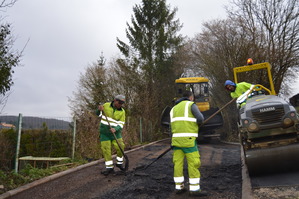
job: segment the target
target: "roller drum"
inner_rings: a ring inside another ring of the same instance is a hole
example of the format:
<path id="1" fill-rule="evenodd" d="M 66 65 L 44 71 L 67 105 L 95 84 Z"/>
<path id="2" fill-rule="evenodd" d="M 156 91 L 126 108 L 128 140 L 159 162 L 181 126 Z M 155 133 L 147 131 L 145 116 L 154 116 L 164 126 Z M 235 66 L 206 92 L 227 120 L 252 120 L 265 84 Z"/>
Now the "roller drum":
<path id="1" fill-rule="evenodd" d="M 299 170 L 299 143 L 294 144 L 283 146 L 272 148 L 256 149 L 252 149 L 245 151 L 245 161 L 250 175 L 257 175 L 269 173 L 280 172 L 292 170 Z"/>

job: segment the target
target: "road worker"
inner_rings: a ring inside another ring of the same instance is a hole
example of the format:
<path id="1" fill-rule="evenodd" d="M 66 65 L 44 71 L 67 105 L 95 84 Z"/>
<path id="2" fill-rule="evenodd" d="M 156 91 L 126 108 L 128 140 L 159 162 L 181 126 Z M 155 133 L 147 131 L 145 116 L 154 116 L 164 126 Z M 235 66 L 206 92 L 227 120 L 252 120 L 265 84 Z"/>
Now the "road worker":
<path id="1" fill-rule="evenodd" d="M 96 109 L 96 114 L 101 118 L 100 129 L 99 127 L 100 135 L 100 139 L 101 147 L 105 162 L 106 169 L 101 172 L 104 175 L 108 175 L 114 172 L 114 163 L 112 159 L 112 155 L 111 152 L 113 145 L 116 150 L 117 155 L 116 158 L 116 167 L 123 171 L 126 169 L 123 166 L 123 156 L 122 152 L 125 146 L 122 137 L 122 130 L 125 123 L 125 111 L 122 107 L 125 102 L 125 96 L 121 95 L 117 95 L 112 102 L 108 102 L 102 105 L 99 105 L 97 111 Z M 118 140 L 116 142 L 113 132 Z M 106 120 L 105 114 L 108 118 Z M 122 149 L 119 148 L 118 143 Z M 109 126 L 110 123 L 111 129 Z M 104 115 L 103 113 L 104 110 Z"/>
<path id="2" fill-rule="evenodd" d="M 171 109 L 170 113 L 170 117 L 172 136 L 173 161 L 174 167 L 174 174 L 175 190 L 177 194 L 184 193 L 186 190 L 184 183 L 185 182 L 183 173 L 184 165 L 185 156 L 188 164 L 189 188 L 189 194 L 193 196 L 202 196 L 207 195 L 200 187 L 200 173 L 199 168 L 201 164 L 200 159 L 200 155 L 199 153 L 196 139 L 198 136 L 199 125 L 204 122 L 204 117 L 194 102 L 194 94 L 190 91 L 185 91 L 182 98 L 181 98 L 175 102 L 175 106 Z"/>
<path id="3" fill-rule="evenodd" d="M 230 91 L 230 96 L 233 98 L 238 98 L 236 102 L 239 108 L 246 104 L 246 100 L 250 91 L 254 86 L 255 85 L 245 82 L 235 83 L 230 80 L 226 80 L 224 85 L 227 90 Z"/>

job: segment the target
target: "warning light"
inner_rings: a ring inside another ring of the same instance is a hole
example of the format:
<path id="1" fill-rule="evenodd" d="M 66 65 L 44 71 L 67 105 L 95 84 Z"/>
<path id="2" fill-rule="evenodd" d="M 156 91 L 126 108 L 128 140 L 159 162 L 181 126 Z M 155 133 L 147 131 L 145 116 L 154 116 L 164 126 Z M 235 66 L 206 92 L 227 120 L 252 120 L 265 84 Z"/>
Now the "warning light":
<path id="1" fill-rule="evenodd" d="M 247 59 L 247 65 L 252 65 L 253 63 L 253 62 L 252 58 L 248 58 L 250 59 Z"/>

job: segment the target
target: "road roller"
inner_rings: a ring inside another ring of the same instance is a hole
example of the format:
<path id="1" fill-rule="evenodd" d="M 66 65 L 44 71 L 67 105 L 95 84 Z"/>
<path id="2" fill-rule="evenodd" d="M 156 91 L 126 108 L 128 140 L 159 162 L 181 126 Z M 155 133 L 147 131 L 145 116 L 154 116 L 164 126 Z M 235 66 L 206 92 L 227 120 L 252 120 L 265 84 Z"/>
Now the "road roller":
<path id="1" fill-rule="evenodd" d="M 249 90 L 237 99 L 237 103 L 243 103 L 238 105 L 239 109 L 239 120 L 238 125 L 240 140 L 244 153 L 245 161 L 250 176 L 259 175 L 294 170 L 298 170 L 299 166 L 299 125 L 298 114 L 293 106 L 288 102 L 276 95 L 274 88 L 270 70 L 272 66 L 267 62 L 264 63 L 254 64 L 234 68 L 234 73 L 235 83 L 238 83 L 238 73 L 266 69 L 268 75 L 270 88 L 267 88 L 260 84 L 256 84 Z M 242 102 L 238 101 L 242 96 L 244 101 Z"/>

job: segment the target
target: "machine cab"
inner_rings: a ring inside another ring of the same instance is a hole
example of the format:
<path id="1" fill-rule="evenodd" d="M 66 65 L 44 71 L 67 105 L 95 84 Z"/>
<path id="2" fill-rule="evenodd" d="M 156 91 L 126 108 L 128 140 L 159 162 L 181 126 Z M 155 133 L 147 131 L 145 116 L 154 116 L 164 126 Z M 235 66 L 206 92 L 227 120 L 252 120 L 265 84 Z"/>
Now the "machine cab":
<path id="1" fill-rule="evenodd" d="M 201 112 L 206 111 L 210 109 L 209 98 L 209 81 L 207 78 L 201 77 L 188 77 L 184 78 L 180 78 L 175 80 L 175 81 L 177 88 L 177 96 L 181 96 L 183 91 L 186 90 L 190 90 L 194 95 L 194 101 L 198 107 Z"/>

